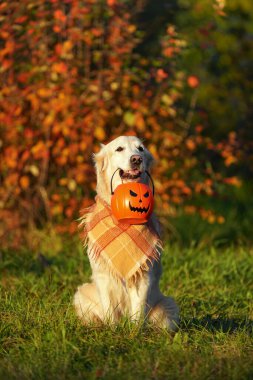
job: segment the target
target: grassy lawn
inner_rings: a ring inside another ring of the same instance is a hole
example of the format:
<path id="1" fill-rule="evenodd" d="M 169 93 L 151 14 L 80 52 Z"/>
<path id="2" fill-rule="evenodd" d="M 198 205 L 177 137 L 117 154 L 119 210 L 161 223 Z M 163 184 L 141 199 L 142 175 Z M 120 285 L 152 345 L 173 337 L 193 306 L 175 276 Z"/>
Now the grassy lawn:
<path id="1" fill-rule="evenodd" d="M 173 341 L 169 333 L 149 327 L 143 329 L 141 325 L 132 325 L 127 321 L 113 328 L 85 328 L 77 321 L 72 308 L 72 298 L 77 285 L 88 279 L 90 273 L 88 263 L 79 243 L 64 242 L 63 246 L 56 255 L 49 249 L 46 255 L 47 261 L 36 253 L 23 251 L 18 254 L 14 252 L 2 252 L 0 262 L 1 278 L 0 379 L 143 379 L 253 379 L 253 249 L 245 247 L 216 248 L 180 248 L 176 245 L 166 247 L 163 259 L 164 269 L 161 285 L 163 291 L 174 296 L 181 308 L 181 325 Z"/>

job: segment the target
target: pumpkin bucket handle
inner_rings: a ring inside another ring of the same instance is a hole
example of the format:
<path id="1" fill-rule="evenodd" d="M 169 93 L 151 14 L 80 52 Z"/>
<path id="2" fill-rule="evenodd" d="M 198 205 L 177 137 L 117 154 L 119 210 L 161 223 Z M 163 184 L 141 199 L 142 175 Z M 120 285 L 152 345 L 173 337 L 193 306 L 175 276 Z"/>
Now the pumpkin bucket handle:
<path id="1" fill-rule="evenodd" d="M 153 197 L 155 193 L 155 189 L 153 180 L 151 176 L 148 171 L 145 171 L 146 175 L 147 174 L 152 185 L 152 189 L 153 195 Z M 120 168 L 117 168 L 113 174 L 112 176 L 110 186 L 111 184 L 111 195 L 115 194 L 114 193 L 113 188 L 113 180 L 114 176 L 119 169 L 120 171 Z"/>
<path id="2" fill-rule="evenodd" d="M 152 187 L 153 197 L 155 194 L 155 188 L 153 180 L 149 172 L 147 171 L 144 172 L 147 174 L 152 185 Z"/>

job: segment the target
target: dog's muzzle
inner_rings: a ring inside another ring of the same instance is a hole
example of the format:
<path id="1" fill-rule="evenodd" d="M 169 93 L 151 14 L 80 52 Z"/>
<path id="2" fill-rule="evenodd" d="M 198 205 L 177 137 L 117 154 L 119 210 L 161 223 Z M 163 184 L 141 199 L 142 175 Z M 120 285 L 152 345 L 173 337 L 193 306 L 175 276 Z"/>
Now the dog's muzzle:
<path id="1" fill-rule="evenodd" d="M 138 169 L 132 169 L 125 171 L 121 169 L 120 168 L 119 174 L 122 180 L 123 179 L 137 179 L 141 177 L 142 171 Z"/>
<path id="2" fill-rule="evenodd" d="M 133 180 L 137 179 L 141 176 L 142 172 L 141 168 L 143 160 L 141 156 L 136 154 L 137 155 L 132 155 L 130 158 L 130 165 L 131 169 L 127 170 L 120 169 L 119 176 L 120 174 L 121 179 L 126 179 Z"/>

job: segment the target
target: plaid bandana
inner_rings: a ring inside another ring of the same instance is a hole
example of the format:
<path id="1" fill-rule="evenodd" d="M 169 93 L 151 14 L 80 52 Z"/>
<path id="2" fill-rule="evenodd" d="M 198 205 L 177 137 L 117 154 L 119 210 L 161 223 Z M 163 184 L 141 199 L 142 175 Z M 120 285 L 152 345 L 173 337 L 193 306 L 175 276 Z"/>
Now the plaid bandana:
<path id="1" fill-rule="evenodd" d="M 127 281 L 135 281 L 138 275 L 142 276 L 144 271 L 148 271 L 154 260 L 159 258 L 162 246 L 158 234 L 155 230 L 152 221 L 142 225 L 132 225 L 120 223 L 115 219 L 108 204 L 98 197 L 96 197 L 96 203 L 86 210 L 84 214 L 80 219 L 80 228 L 84 228 L 83 233 L 85 244 L 88 248 L 88 255 L 98 261 L 100 265 L 106 266 L 116 278 Z"/>

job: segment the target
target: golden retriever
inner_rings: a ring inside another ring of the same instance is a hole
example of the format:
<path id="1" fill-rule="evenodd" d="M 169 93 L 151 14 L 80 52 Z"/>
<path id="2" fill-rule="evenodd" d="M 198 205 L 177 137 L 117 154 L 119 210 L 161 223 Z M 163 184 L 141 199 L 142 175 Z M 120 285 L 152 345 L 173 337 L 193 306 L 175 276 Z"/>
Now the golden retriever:
<path id="1" fill-rule="evenodd" d="M 159 280 L 162 273 L 160 258 L 153 261 L 148 270 L 143 272 L 136 282 L 129 284 L 123 281 L 118 281 L 104 266 L 100 266 L 92 253 L 92 249 L 88 244 L 88 254 L 92 271 L 92 279 L 90 283 L 86 283 L 78 287 L 74 297 L 74 305 L 78 316 L 84 324 L 95 322 L 110 323 L 117 323 L 123 316 L 127 316 L 136 321 L 143 318 L 152 322 L 162 328 L 166 328 L 172 331 L 176 331 L 178 327 L 179 317 L 179 310 L 174 300 L 170 297 L 164 296 L 159 289 Z M 145 171 L 149 171 L 153 162 L 153 158 L 149 151 L 145 148 L 141 140 L 133 136 L 121 136 L 106 145 L 102 145 L 101 149 L 98 153 L 94 155 L 97 177 L 97 193 L 109 206 L 111 201 L 111 195 L 110 182 L 115 170 L 119 169 L 114 178 L 114 188 L 123 182 L 129 182 L 133 181 L 147 184 L 148 178 Z M 154 216 L 154 222 L 159 226 Z"/>

